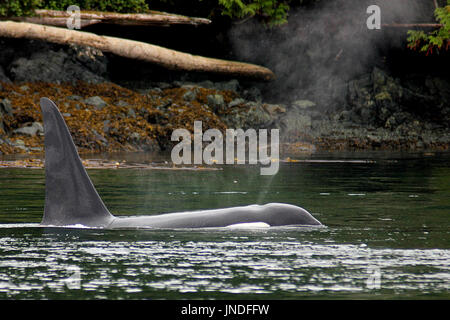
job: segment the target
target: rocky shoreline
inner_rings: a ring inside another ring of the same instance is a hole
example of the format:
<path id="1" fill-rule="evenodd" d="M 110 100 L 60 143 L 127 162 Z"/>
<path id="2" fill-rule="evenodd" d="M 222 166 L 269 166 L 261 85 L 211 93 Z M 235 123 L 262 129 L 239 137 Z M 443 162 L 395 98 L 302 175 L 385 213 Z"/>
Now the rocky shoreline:
<path id="1" fill-rule="evenodd" d="M 184 77 L 171 81 L 134 81 L 118 84 L 112 82 L 108 75 L 108 58 L 98 51 L 91 48 L 56 46 L 34 41 L 14 41 L 0 40 L 4 49 L 0 55 L 0 154 L 43 153 L 43 131 L 39 105 L 39 99 L 44 96 L 54 100 L 59 107 L 81 152 L 107 152 L 130 151 L 167 152 L 173 145 L 169 138 L 173 129 L 184 128 L 192 131 L 194 120 L 203 120 L 203 129 L 214 128 L 221 130 L 228 128 L 279 129 L 283 154 L 309 153 L 321 150 L 448 150 L 450 139 L 450 83 L 448 79 L 430 76 L 418 79 L 398 79 L 375 66 L 370 72 L 339 86 L 344 98 L 339 108 L 328 109 L 319 103 L 305 99 L 292 101 L 285 99 L 280 103 L 267 103 L 259 85 L 233 79 L 225 79 L 213 81 Z"/>

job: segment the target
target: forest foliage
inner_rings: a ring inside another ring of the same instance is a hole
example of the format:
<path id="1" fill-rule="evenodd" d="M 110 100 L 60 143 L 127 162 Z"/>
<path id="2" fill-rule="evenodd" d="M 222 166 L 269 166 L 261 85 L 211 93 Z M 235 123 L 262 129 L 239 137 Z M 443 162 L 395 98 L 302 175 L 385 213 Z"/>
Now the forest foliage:
<path id="1" fill-rule="evenodd" d="M 417 50 L 421 52 L 426 52 L 427 55 L 433 53 L 433 50 L 438 52 L 441 50 L 450 50 L 450 0 L 447 0 L 447 5 L 442 7 L 435 8 L 435 17 L 438 23 L 442 24 L 442 27 L 436 29 L 430 32 L 426 32 L 422 30 L 412 30 L 408 31 L 408 47 L 414 50 Z"/>
<path id="2" fill-rule="evenodd" d="M 120 13 L 143 13 L 147 12 L 151 9 L 168 8 L 173 8 L 175 12 L 182 8 L 189 12 L 193 6 L 202 7 L 201 11 L 207 15 L 213 15 L 217 14 L 239 19 L 251 17 L 257 17 L 269 25 L 279 25 L 287 22 L 287 18 L 290 7 L 289 4 L 300 5 L 319 1 L 317 0 L 190 0 L 186 1 L 174 0 L 102 0 L 98 1 L 90 0 L 10 0 L 0 5 L 0 16 L 24 16 L 33 15 L 33 10 L 38 9 L 65 10 L 69 5 L 77 5 L 83 10 L 119 12 Z"/>
<path id="3" fill-rule="evenodd" d="M 26 16 L 33 15 L 35 9 L 43 9 L 64 10 L 71 5 L 78 5 L 82 10 L 95 11 L 106 11 L 124 13 L 144 13 L 153 10 L 168 9 L 172 12 L 191 15 L 196 14 L 209 17 L 219 15 L 226 16 L 232 19 L 244 19 L 254 17 L 271 27 L 286 23 L 291 6 L 299 6 L 312 4 L 321 0 L 8 0 L 0 4 L 0 16 Z M 409 48 L 428 54 L 450 49 L 450 0 L 446 0 L 446 4 L 435 9 L 435 19 L 443 26 L 429 32 L 422 30 L 409 30 L 407 39 Z"/>

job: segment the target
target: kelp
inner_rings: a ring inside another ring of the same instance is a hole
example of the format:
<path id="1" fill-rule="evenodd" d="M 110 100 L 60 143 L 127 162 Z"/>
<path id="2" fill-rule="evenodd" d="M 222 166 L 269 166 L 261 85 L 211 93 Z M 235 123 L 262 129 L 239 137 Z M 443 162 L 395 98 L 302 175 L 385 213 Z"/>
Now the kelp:
<path id="1" fill-rule="evenodd" d="M 170 136 L 173 130 L 179 128 L 185 128 L 192 132 L 194 121 L 202 121 L 204 130 L 211 128 L 225 130 L 226 126 L 207 104 L 207 95 L 220 94 L 224 97 L 225 104 L 229 102 L 237 95 L 233 92 L 195 87 L 196 97 L 193 101 L 187 101 L 182 97 L 190 88 L 174 88 L 149 90 L 145 93 L 141 93 L 110 83 L 94 84 L 79 82 L 75 84 L 53 84 L 36 82 L 19 84 L 1 83 L 0 100 L 7 98 L 12 104 L 12 114 L 4 113 L 0 119 L 3 123 L 4 130 L 0 135 L 0 152 L 4 154 L 43 152 L 43 146 L 44 138 L 42 133 L 32 136 L 14 133 L 16 129 L 38 122 L 43 123 L 39 103 L 40 97 L 48 97 L 56 103 L 64 117 L 76 145 L 81 153 L 132 151 L 167 149 L 171 144 Z M 98 96 L 107 104 L 103 107 L 96 107 L 86 102 L 86 98 Z"/>

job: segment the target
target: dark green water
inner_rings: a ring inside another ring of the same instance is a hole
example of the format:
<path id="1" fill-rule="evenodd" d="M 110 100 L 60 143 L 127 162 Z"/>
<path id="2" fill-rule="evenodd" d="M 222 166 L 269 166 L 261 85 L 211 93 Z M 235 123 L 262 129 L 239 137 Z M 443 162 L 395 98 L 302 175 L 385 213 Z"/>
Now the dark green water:
<path id="1" fill-rule="evenodd" d="M 109 170 L 89 170 L 89 174 L 109 209 L 116 215 L 137 215 L 272 202 L 286 202 L 304 207 L 328 227 L 324 228 L 285 228 L 242 230 L 219 229 L 187 230 L 117 230 L 42 228 L 38 226 L 42 215 L 44 196 L 44 170 L 20 169 L 0 169 L 0 298 L 117 299 L 165 298 L 172 299 L 199 298 L 234 299 L 365 298 L 450 298 L 450 154 L 403 154 L 316 154 L 313 159 L 343 160 L 370 159 L 373 163 L 333 162 L 283 164 L 275 177 L 259 176 L 259 168 L 235 166 L 218 171 L 172 171 L 131 169 Z"/>

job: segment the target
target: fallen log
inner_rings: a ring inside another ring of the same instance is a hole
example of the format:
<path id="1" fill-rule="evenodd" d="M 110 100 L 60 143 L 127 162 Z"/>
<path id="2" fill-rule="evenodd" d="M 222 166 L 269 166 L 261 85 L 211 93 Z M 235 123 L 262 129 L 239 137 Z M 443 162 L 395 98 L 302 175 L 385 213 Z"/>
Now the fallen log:
<path id="1" fill-rule="evenodd" d="M 443 27 L 443 24 L 435 23 L 413 23 L 409 24 L 403 23 L 393 23 L 391 24 L 383 24 L 380 26 L 384 27 L 403 28 L 412 28 L 416 27 L 421 28 L 438 28 Z"/>
<path id="2" fill-rule="evenodd" d="M 211 20 L 204 18 L 192 17 L 156 11 L 151 11 L 148 13 L 142 14 L 138 14 L 106 12 L 80 11 L 79 16 L 80 20 L 97 20 L 105 23 L 123 25 L 147 25 L 168 26 L 176 24 L 186 24 L 193 25 L 210 24 Z M 71 13 L 65 11 L 47 10 L 41 9 L 43 10 L 35 10 L 35 12 L 39 17 L 48 18 L 47 21 L 50 22 L 52 18 L 56 19 L 63 18 L 67 18 L 71 17 Z"/>
<path id="3" fill-rule="evenodd" d="M 81 28 L 94 24 L 105 23 L 119 25 L 142 26 L 161 26 L 165 27 L 178 24 L 193 25 L 210 24 L 211 20 L 204 18 L 190 17 L 162 12 L 154 11 L 143 14 L 128 14 L 109 12 L 80 11 L 79 15 Z M 34 10 L 37 16 L 25 17 L 10 17 L 6 20 L 34 23 L 53 26 L 66 27 L 67 19 L 71 17 L 71 13 L 65 11 L 49 10 L 42 9 L 40 10 Z"/>
<path id="4" fill-rule="evenodd" d="M 0 36 L 12 38 L 22 38 L 37 39 L 62 44 L 74 44 L 95 47 L 102 51 L 112 53 L 124 57 L 141 60 L 157 64 L 170 69 L 190 71 L 209 72 L 250 78 L 262 80 L 272 80 L 275 76 L 272 71 L 264 67 L 246 63 L 203 57 L 181 52 L 150 44 L 137 41 L 107 36 L 102 36 L 91 33 L 54 27 L 40 25 L 22 22 L 2 21 L 0 24 Z"/>
<path id="5" fill-rule="evenodd" d="M 7 19 L 10 20 L 20 22 L 26 22 L 36 24 L 46 25 L 60 27 L 67 27 L 67 18 L 57 17 L 11 17 Z M 103 21 L 96 19 L 80 19 L 80 27 L 83 28 L 90 25 L 101 23 Z"/>

